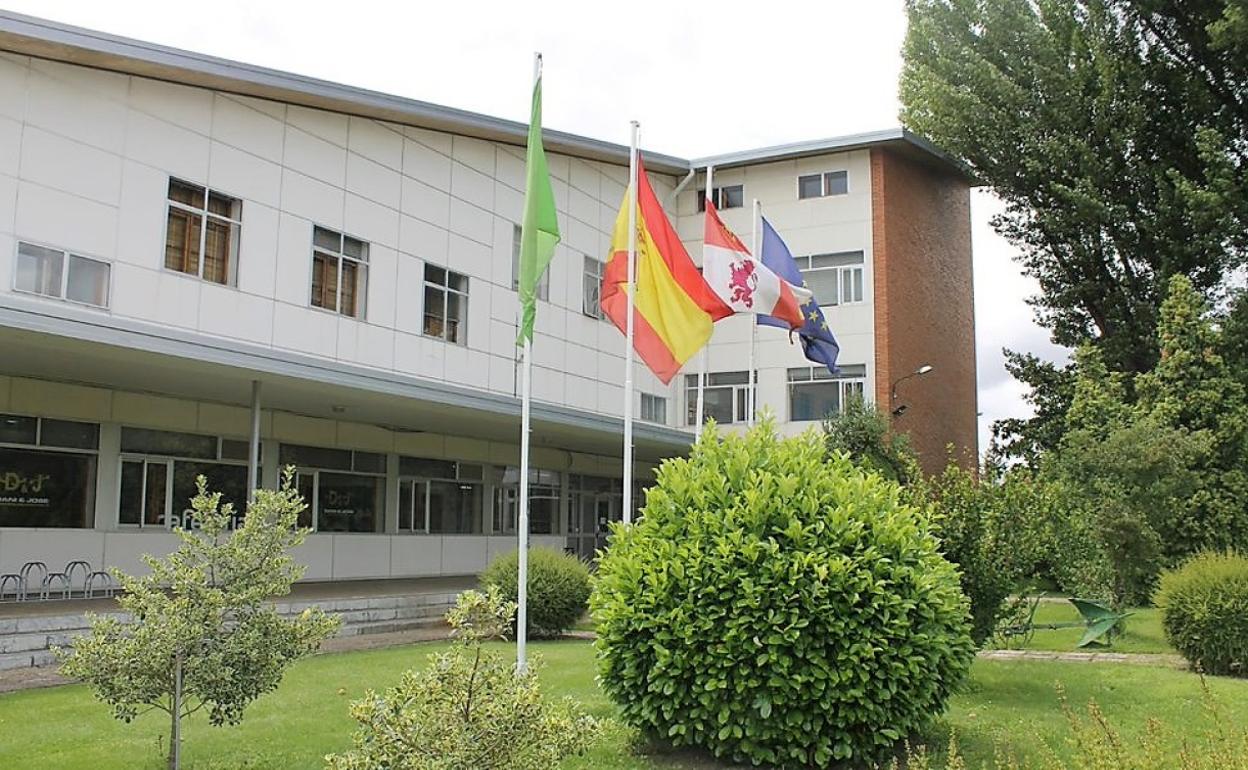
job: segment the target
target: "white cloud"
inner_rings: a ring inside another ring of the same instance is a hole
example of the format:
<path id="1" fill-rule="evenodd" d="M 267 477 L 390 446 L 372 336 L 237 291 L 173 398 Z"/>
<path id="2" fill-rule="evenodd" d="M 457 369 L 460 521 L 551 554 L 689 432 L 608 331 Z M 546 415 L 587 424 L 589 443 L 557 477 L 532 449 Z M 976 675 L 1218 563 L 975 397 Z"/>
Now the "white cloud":
<path id="1" fill-rule="evenodd" d="M 517 120 L 526 120 L 532 52 L 542 50 L 545 58 L 545 123 L 554 128 L 626 144 L 630 119 L 642 122 L 643 147 L 687 157 L 897 126 L 897 83 L 905 24 L 901 3 L 775 0 L 766 4 L 728 0 L 706 5 L 639 0 L 621 5 L 569 0 L 535 3 L 497 2 L 314 2 L 218 0 L 210 6 L 174 5 L 154 0 L 9 0 L 11 10 L 143 40 Z M 1027 414 L 1020 387 L 1005 374 L 999 349 L 1009 347 L 1059 359 L 1064 355 L 1035 324 L 1023 299 L 1037 289 L 1012 260 L 1013 249 L 986 224 L 999 203 L 988 194 L 976 193 L 972 205 L 982 442 L 992 419 Z"/>

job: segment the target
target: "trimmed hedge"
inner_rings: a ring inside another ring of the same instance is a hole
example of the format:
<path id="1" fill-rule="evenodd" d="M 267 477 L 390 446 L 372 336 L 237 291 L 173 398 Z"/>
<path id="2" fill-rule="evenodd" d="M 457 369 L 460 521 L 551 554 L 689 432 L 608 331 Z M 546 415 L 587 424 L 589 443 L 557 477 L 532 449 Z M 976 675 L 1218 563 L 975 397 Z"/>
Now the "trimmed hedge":
<path id="1" fill-rule="evenodd" d="M 541 636 L 556 636 L 571 628 L 585 613 L 590 592 L 590 580 L 588 566 L 577 557 L 552 548 L 534 547 L 529 550 L 528 567 L 527 624 L 530 635 Z M 480 576 L 481 586 L 497 585 L 506 599 L 513 602 L 517 600 L 518 554 L 515 550 L 496 558 Z"/>
<path id="2" fill-rule="evenodd" d="M 1162 612 L 1164 629 L 1168 641 L 1190 662 L 1209 674 L 1248 677 L 1248 558 L 1234 553 L 1204 552 L 1193 557 L 1176 569 L 1162 574 L 1155 602 Z"/>
<path id="3" fill-rule="evenodd" d="M 591 607 L 597 627 L 600 681 L 630 726 L 678 746 L 699 746 L 737 761 L 779 767 L 826 767 L 838 762 L 878 759 L 943 711 L 947 698 L 968 670 L 974 649 L 969 633 L 968 608 L 955 567 L 943 557 L 925 515 L 902 502 L 897 484 L 859 469 L 842 453 L 829 458 L 814 431 L 792 439 L 778 438 L 769 419 L 746 435 L 721 437 L 708 428 L 688 459 L 666 460 L 648 493 L 642 519 L 631 527 L 617 526 L 595 576 Z"/>

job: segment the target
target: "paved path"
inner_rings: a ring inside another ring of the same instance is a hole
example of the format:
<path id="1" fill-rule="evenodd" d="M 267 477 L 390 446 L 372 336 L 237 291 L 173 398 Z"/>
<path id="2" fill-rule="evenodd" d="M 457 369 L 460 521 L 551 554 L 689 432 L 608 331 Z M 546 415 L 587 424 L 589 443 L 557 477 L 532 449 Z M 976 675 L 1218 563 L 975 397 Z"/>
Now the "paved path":
<path id="1" fill-rule="evenodd" d="M 979 659 L 995 660 L 1051 661 L 1095 663 L 1110 663 L 1136 665 L 1149 665 L 1183 669 L 1187 668 L 1187 663 L 1181 656 L 1173 654 L 1154 654 L 1095 652 L 1069 652 L 1026 650 L 981 650 L 978 654 Z"/>

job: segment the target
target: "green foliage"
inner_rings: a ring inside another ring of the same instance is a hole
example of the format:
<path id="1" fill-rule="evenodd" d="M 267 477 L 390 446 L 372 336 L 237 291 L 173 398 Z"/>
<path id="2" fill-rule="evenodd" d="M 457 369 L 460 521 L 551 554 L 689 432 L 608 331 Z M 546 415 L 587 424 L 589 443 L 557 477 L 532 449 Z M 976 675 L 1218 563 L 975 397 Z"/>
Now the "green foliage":
<path id="1" fill-rule="evenodd" d="M 527 622 L 529 634 L 537 636 L 556 636 L 573 627 L 585 612 L 590 592 L 590 580 L 588 566 L 577 557 L 552 548 L 535 547 L 529 549 L 527 591 Z M 518 553 L 513 551 L 493 559 L 479 579 L 483 586 L 495 585 L 499 587 L 505 597 L 514 602 L 517 598 L 518 566 Z"/>
<path id="2" fill-rule="evenodd" d="M 283 619 L 268 600 L 287 594 L 303 570 L 288 553 L 305 539 L 307 531 L 297 529 L 298 516 L 305 506 L 286 471 L 281 491 L 256 490 L 240 527 L 230 530 L 234 515 L 231 504 L 220 505 L 220 493 L 207 493 L 205 477 L 198 478 L 198 494 L 190 502 L 199 529 L 175 530 L 181 545 L 166 558 L 143 557 L 151 572 L 139 578 L 113 570 L 123 592 L 116 601 L 131 619 L 92 615 L 90 634 L 75 639 L 72 651 L 58 650 L 64 675 L 85 681 L 120 719 L 128 722 L 144 711 L 157 709 L 171 715 L 170 764 L 172 768 L 179 720 L 205 708 L 212 725 L 239 724 L 245 708 L 258 697 L 277 688 L 287 664 L 316 650 L 321 641 L 335 632 L 340 621 L 312 608 L 293 619 Z M 175 701 L 175 681 L 181 673 L 181 702 Z"/>
<path id="3" fill-rule="evenodd" d="M 1168 641 L 1187 659 L 1206 673 L 1248 676 L 1248 558 L 1231 553 L 1206 552 L 1195 556 L 1176 569 L 1163 573 L 1155 600 L 1163 615 L 1163 625 Z"/>
<path id="4" fill-rule="evenodd" d="M 829 453 L 844 452 L 858 465 L 903 485 L 922 478 L 917 456 L 909 444 L 908 434 L 892 432 L 890 418 L 874 404 L 869 404 L 860 398 L 848 398 L 840 412 L 829 415 L 823 422 L 826 447 Z"/>
<path id="5" fill-rule="evenodd" d="M 628 724 L 678 746 L 700 746 L 722 756 L 780 767 L 826 767 L 837 761 L 873 759 L 940 712 L 967 671 L 974 650 L 956 570 L 939 552 L 939 544 L 922 512 L 903 502 L 897 485 L 856 467 L 843 453 L 828 458 L 821 438 L 812 431 L 792 439 L 779 439 L 769 418 L 743 436 L 721 436 L 707 429 L 688 457 L 664 462 L 638 524 L 614 527 L 611 545 L 599 563 L 590 604 L 597 628 L 600 681 Z"/>
<path id="6" fill-rule="evenodd" d="M 929 484 L 933 511 L 937 517 L 942 554 L 959 567 L 962 590 L 970 600 L 973 640 L 981 645 L 996 629 L 1006 608 L 1006 601 L 1034 571 L 1036 564 L 1044 558 L 1042 546 L 1044 519 L 1030 477 L 1020 471 L 1007 474 L 1001 483 L 982 482 L 974 473 L 951 463 L 940 476 L 934 477 Z"/>
<path id="7" fill-rule="evenodd" d="M 497 586 L 491 585 L 486 592 L 466 591 L 447 615 L 458 640 L 448 652 L 429 656 L 429 663 L 422 671 L 405 671 L 400 684 L 380 694 L 371 690 L 351 705 L 351 715 L 359 724 L 351 751 L 326 757 L 329 770 L 550 770 L 564 758 L 582 752 L 598 735 L 602 727 L 569 699 L 557 704 L 542 699 L 535 664 L 518 673 L 508 655 L 481 647 L 484 640 L 508 634 L 516 604 L 505 600 Z"/>
<path id="8" fill-rule="evenodd" d="M 1020 250 L 1019 262 L 1041 289 L 1032 300 L 1039 323 L 1052 331 L 1054 342 L 1071 347 L 1094 341 L 1112 370 L 1141 373 L 1157 361 L 1155 326 L 1172 275 L 1187 275 L 1200 295 L 1214 299 L 1248 255 L 1248 189 L 1242 181 L 1248 163 L 1248 71 L 1243 0 L 907 0 L 909 24 L 900 89 L 903 122 L 965 164 L 1006 204 L 992 225 Z M 1028 459 L 1055 446 L 1061 425 L 1050 406 L 1063 400 L 1055 370 L 1022 365 L 1016 368 L 1044 408 L 1033 419 L 997 425 L 1002 450 Z"/>

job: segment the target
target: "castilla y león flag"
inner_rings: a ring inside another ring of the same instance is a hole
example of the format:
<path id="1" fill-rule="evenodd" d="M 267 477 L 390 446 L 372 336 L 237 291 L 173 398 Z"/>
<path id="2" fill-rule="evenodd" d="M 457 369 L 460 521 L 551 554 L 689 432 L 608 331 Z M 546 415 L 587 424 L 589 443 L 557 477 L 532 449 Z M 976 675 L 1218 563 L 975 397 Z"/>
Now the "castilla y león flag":
<path id="1" fill-rule="evenodd" d="M 707 200 L 706 207 L 703 265 L 703 277 L 712 290 L 736 313 L 767 315 L 788 323 L 791 329 L 802 327 L 804 320 L 800 304 L 811 296 L 804 288 L 794 287 L 752 256 L 736 235 L 725 226 L 712 202 Z"/>
<path id="2" fill-rule="evenodd" d="M 705 345 L 710 337 L 714 321 L 733 314 L 733 310 L 714 293 L 703 279 L 667 218 L 648 180 L 639 154 L 637 171 L 636 254 L 636 286 L 634 296 L 634 350 L 662 382 L 669 383 L 683 364 Z M 628 191 L 616 221 L 611 246 L 611 254 L 603 278 L 601 305 L 605 313 L 623 333 L 627 329 L 628 239 Z"/>

